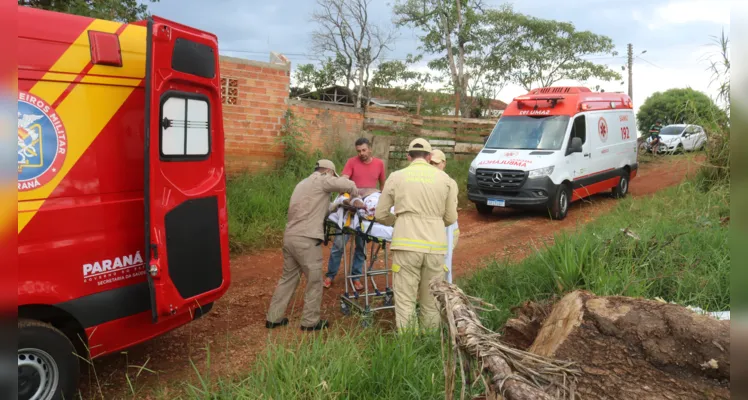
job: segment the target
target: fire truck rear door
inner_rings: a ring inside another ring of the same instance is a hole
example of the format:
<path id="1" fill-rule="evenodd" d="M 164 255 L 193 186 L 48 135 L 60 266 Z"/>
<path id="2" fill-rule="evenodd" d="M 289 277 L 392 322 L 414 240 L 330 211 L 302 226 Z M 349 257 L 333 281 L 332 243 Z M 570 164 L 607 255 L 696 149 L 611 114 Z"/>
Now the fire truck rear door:
<path id="1" fill-rule="evenodd" d="M 154 322 L 214 300 L 224 291 L 229 279 L 228 247 L 220 84 L 217 41 L 215 36 L 157 17 L 150 17 L 147 26 L 148 53 L 146 58 L 145 207 L 147 269 Z"/>

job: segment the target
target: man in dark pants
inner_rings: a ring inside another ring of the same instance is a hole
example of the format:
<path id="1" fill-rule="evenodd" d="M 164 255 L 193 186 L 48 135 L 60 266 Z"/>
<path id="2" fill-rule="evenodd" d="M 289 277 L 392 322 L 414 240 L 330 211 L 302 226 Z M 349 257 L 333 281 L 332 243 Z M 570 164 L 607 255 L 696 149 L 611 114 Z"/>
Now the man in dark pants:
<path id="1" fill-rule="evenodd" d="M 383 160 L 372 156 L 371 142 L 365 138 L 359 138 L 355 143 L 357 155 L 348 160 L 342 172 L 342 176 L 351 179 L 356 185 L 362 197 L 367 196 L 377 191 L 377 183 L 382 190 L 387 176 Z M 330 287 L 338 271 L 345 246 L 349 239 L 349 235 L 336 235 L 333 240 L 333 245 L 328 263 L 328 271 L 322 285 L 326 288 Z M 359 236 L 354 236 L 355 243 L 354 258 L 350 273 L 357 275 L 362 275 L 366 257 L 364 240 Z M 354 278 L 352 283 L 355 290 L 363 290 L 363 285 L 358 278 Z"/>
<path id="2" fill-rule="evenodd" d="M 339 177 L 335 170 L 335 164 L 328 160 L 318 160 L 314 173 L 297 185 L 291 197 L 288 213 L 288 220 L 284 234 L 283 252 L 284 258 L 283 274 L 273 295 L 266 319 L 266 328 L 272 328 L 288 324 L 288 319 L 284 317 L 288 304 L 298 285 L 301 272 L 306 275 L 307 281 L 301 325 L 301 329 L 309 331 L 327 328 L 327 320 L 320 320 L 320 310 L 322 298 L 322 272 L 323 256 L 321 243 L 324 239 L 324 225 L 330 200 L 330 193 L 351 193 L 358 196 L 358 190 L 353 182 L 346 178 Z"/>

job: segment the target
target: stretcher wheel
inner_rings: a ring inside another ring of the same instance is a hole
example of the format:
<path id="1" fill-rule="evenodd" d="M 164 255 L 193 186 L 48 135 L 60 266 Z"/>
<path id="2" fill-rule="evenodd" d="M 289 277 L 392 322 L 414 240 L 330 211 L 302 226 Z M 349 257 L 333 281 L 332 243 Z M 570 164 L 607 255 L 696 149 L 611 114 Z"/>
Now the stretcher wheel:
<path id="1" fill-rule="evenodd" d="M 393 299 L 393 295 L 390 293 L 386 293 L 388 294 L 385 294 L 383 302 L 384 302 L 384 306 L 390 307 L 388 306 L 393 306 L 394 302 Z"/>
<path id="2" fill-rule="evenodd" d="M 345 302 L 341 300 L 341 312 L 342 314 L 347 316 L 350 315 L 350 308 Z"/>
<path id="3" fill-rule="evenodd" d="M 367 310 L 363 312 L 361 322 L 361 326 L 362 328 L 366 328 L 370 327 L 373 323 L 373 318 L 371 312 L 372 311 Z"/>

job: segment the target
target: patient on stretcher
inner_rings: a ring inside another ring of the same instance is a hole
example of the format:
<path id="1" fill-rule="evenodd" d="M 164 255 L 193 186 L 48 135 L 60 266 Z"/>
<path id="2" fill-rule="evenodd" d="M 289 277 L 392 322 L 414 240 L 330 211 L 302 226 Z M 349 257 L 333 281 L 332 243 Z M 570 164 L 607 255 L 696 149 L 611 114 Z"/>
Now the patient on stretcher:
<path id="1" fill-rule="evenodd" d="M 353 198 L 348 194 L 342 194 L 331 203 L 330 210 L 329 220 L 337 224 L 340 229 L 347 228 L 358 230 L 371 236 L 387 241 L 391 241 L 394 228 L 374 222 L 374 214 L 381 192 L 375 192 L 363 198 Z M 394 207 L 390 210 L 394 213 Z"/>

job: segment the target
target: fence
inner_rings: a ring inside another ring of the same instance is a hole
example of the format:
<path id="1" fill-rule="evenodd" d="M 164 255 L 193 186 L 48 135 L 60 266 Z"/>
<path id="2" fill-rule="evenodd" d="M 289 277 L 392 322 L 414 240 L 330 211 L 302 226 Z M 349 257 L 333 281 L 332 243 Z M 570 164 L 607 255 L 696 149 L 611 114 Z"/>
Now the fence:
<path id="1" fill-rule="evenodd" d="M 422 137 L 428 139 L 433 147 L 441 149 L 449 157 L 471 157 L 481 149 L 484 137 L 488 135 L 498 119 L 467 119 L 413 115 L 401 109 L 372 106 L 364 111 L 332 103 L 288 99 L 291 65 L 287 62 L 264 62 L 221 56 L 220 60 L 224 127 L 227 170 L 231 173 L 278 168 L 283 160 L 283 147 L 279 139 L 287 110 L 291 110 L 309 139 L 311 150 L 319 149 L 327 153 L 337 145 L 349 143 L 352 151 L 355 139 L 362 136 L 368 137 L 372 142 L 375 154 L 387 163 L 391 160 L 401 160 L 405 158 L 404 151 L 412 137 Z"/>
<path id="2" fill-rule="evenodd" d="M 363 118 L 364 130 L 373 135 L 376 141 L 389 140 L 389 153 L 386 157 L 391 160 L 401 160 L 405 158 L 405 150 L 409 141 L 416 137 L 427 139 L 433 147 L 441 150 L 450 158 L 472 158 L 483 146 L 484 138 L 488 136 L 498 119 L 476 119 L 452 117 L 439 117 L 410 115 L 393 111 L 370 108 Z"/>

